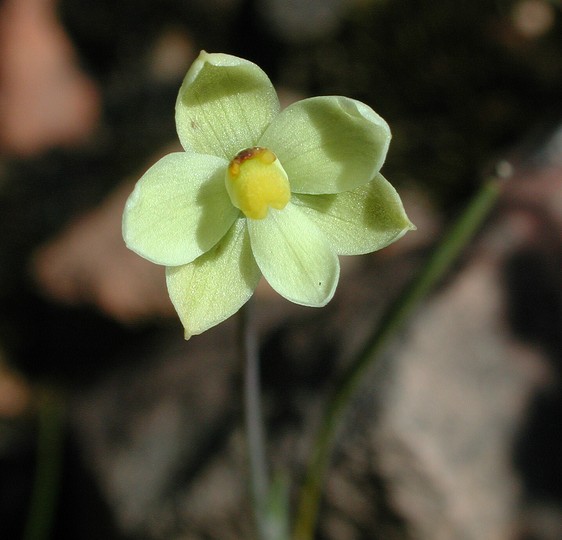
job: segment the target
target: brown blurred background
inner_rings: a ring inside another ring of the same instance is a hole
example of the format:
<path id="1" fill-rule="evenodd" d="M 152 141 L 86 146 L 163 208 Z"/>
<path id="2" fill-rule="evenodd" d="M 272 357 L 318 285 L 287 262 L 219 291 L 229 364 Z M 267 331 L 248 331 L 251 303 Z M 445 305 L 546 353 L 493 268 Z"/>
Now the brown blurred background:
<path id="1" fill-rule="evenodd" d="M 258 313 L 273 461 L 298 480 L 320 407 L 336 375 L 386 306 L 421 264 L 439 236 L 478 187 L 491 164 L 501 157 L 512 161 L 515 172 L 492 218 L 453 274 L 402 333 L 356 401 L 338 448 L 327 487 L 318 539 L 562 539 L 562 395 L 560 391 L 562 298 L 562 4 L 556 0 L 491 0 L 422 2 L 403 0 L 0 0 L 0 538 L 21 538 L 34 478 L 40 398 L 48 387 L 65 402 L 63 464 L 52 538 L 111 539 L 248 539 L 251 525 L 245 494 L 245 465 L 239 406 L 238 369 L 233 347 L 235 320 L 186 343 L 166 295 L 163 270 L 125 249 L 120 230 L 122 206 L 134 182 L 150 163 L 177 145 L 173 116 L 176 93 L 187 68 L 201 49 L 238 55 L 257 62 L 270 75 L 284 104 L 307 95 L 344 94 L 367 102 L 388 121 L 394 134 L 384 173 L 398 189 L 418 230 L 382 253 L 346 261 L 338 295 L 326 310 L 312 310 L 289 305 L 262 284 L 258 291 Z"/>

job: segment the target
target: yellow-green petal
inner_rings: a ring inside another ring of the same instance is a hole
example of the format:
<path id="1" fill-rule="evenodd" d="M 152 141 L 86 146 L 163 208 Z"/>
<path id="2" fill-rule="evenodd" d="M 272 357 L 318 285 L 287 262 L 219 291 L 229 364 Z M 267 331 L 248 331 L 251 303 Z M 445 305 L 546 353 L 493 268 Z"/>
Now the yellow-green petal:
<path id="1" fill-rule="evenodd" d="M 224 176 L 228 162 L 215 156 L 181 153 L 168 154 L 151 167 L 137 183 L 126 204 L 123 217 L 123 235 L 126 245 L 141 256 L 158 264 L 174 266 L 188 263 L 207 251 L 226 233 L 239 214 L 239 210 L 233 206 L 224 185 Z"/>
<path id="2" fill-rule="evenodd" d="M 169 295 L 185 329 L 185 338 L 189 339 L 192 335 L 197 335 L 218 324 L 237 312 L 252 295 L 259 281 L 261 275 L 253 256 L 244 217 L 239 218 L 232 226 L 228 232 L 215 247 L 188 265 L 166 268 L 166 277 Z"/>
<path id="3" fill-rule="evenodd" d="M 269 148 L 276 154 L 289 177 L 292 191 L 296 193 L 321 194 L 348 191 L 368 182 L 378 173 L 385 159 L 391 136 L 388 124 L 367 105 L 349 98 L 337 96 L 304 99 L 291 105 L 276 117 L 260 139 L 257 145 Z"/>
<path id="4" fill-rule="evenodd" d="M 210 54 L 203 51 L 195 61 L 187 73 L 179 92 L 176 104 L 176 127 L 181 142 L 186 151 L 191 151 L 219 156 L 230 161 L 240 150 L 254 146 L 262 133 L 279 111 L 279 103 L 277 95 L 267 75 L 256 65 L 246 60 L 229 55 L 218 53 Z"/>
<path id="5" fill-rule="evenodd" d="M 295 303 L 307 306 L 318 307 L 324 306 L 333 296 L 339 277 L 339 262 L 324 236 L 312 221 L 295 205 L 290 203 L 282 210 L 270 209 L 266 218 L 258 220 L 248 219 L 248 227 L 253 253 L 259 268 L 270 285 L 282 296 Z"/>
<path id="6" fill-rule="evenodd" d="M 383 248 L 402 237 L 405 233 L 416 228 L 408 219 L 399 195 L 390 183 L 379 173 L 371 182 L 352 191 L 327 195 L 293 195 L 293 202 L 299 206 L 326 236 L 334 251 L 339 255 L 357 255 L 372 252 Z"/>

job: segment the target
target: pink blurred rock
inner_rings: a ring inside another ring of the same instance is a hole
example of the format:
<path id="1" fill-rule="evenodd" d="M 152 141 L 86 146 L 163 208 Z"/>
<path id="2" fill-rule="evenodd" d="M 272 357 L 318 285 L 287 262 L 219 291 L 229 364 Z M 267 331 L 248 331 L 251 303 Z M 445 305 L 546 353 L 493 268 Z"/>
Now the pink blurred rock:
<path id="1" fill-rule="evenodd" d="M 100 112 L 100 98 L 95 84 L 79 67 L 73 47 L 56 15 L 56 0 L 5 0 L 0 7 L 0 153 L 28 156 L 54 147 L 74 145 L 83 141 L 91 135 L 97 123 Z"/>

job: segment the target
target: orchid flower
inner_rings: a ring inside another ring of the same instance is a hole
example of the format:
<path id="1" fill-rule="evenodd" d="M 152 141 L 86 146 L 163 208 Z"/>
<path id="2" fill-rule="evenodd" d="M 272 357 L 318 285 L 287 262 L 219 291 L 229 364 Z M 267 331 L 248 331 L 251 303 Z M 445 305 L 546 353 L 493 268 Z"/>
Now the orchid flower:
<path id="1" fill-rule="evenodd" d="M 150 261 L 165 266 L 168 292 L 184 327 L 186 339 L 220 323 L 239 310 L 252 295 L 262 275 L 277 293 L 299 305 L 322 307 L 333 297 L 340 271 L 338 256 L 364 254 L 383 248 L 414 229 L 394 188 L 380 173 L 391 137 L 387 123 L 366 104 L 341 96 L 315 97 L 298 101 L 281 111 L 277 94 L 267 75 L 255 63 L 225 54 L 210 54 L 202 51 L 187 73 L 176 101 L 176 127 L 183 151 L 169 154 L 158 161 L 138 181 L 124 208 L 123 235 L 128 247 Z"/>

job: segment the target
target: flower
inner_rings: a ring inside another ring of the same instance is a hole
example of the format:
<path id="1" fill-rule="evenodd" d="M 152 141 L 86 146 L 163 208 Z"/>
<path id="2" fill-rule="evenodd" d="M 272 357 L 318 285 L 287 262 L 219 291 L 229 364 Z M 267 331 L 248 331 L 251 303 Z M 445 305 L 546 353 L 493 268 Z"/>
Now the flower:
<path id="1" fill-rule="evenodd" d="M 297 304 L 320 307 L 332 299 L 339 277 L 339 255 L 365 254 L 386 246 L 414 228 L 406 215 L 396 190 L 378 173 L 385 159 L 391 136 L 388 124 L 367 105 L 349 98 L 337 96 L 308 98 L 295 103 L 280 112 L 278 97 L 267 75 L 252 62 L 225 54 L 201 53 L 187 73 L 176 101 L 176 127 L 184 152 L 171 153 L 157 162 L 138 181 L 124 208 L 123 235 L 128 247 L 150 261 L 166 266 L 167 289 L 184 327 L 186 340 L 231 317 L 251 297 L 262 275 L 279 294 Z"/>

